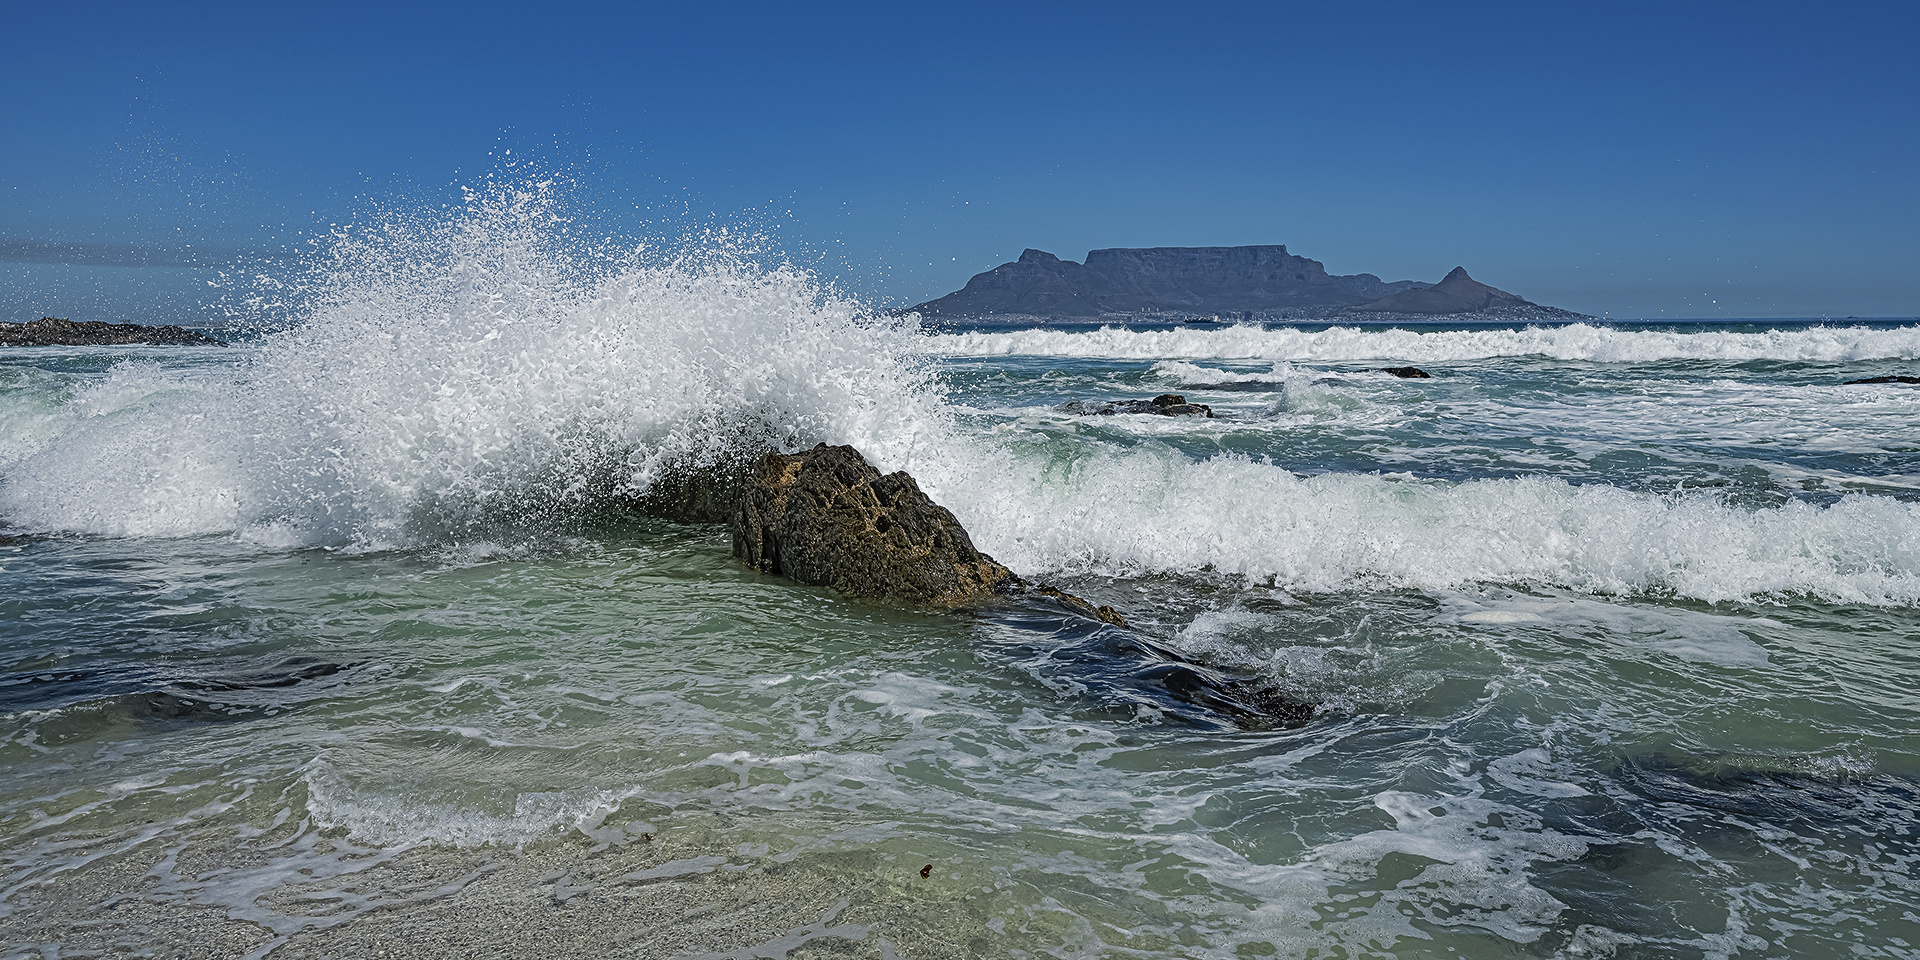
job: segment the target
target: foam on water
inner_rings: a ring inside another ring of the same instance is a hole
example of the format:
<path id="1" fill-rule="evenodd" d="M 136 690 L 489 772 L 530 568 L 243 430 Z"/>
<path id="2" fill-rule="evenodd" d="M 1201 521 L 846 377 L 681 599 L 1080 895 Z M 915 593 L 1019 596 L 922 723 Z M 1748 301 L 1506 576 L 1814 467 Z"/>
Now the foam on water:
<path id="1" fill-rule="evenodd" d="M 1795 501 L 1775 508 L 1750 509 L 1707 495 L 1658 495 L 1538 477 L 1446 483 L 1343 472 L 1304 477 L 1265 462 L 1232 454 L 1200 460 L 1151 444 L 1129 450 L 1095 450 L 1070 458 L 1033 454 L 975 468 L 972 476 L 935 475 L 927 482 L 933 496 L 953 509 L 982 548 L 1017 569 L 1129 575 L 1209 570 L 1254 578 L 1292 589 L 1323 591 L 1364 585 L 1446 589 L 1469 583 L 1543 583 L 1618 594 L 1670 593 L 1712 601 L 1769 595 L 1804 594 L 1851 602 L 1908 605 L 1920 600 L 1920 504 L 1873 496 L 1851 496 L 1825 508 Z"/>
<path id="2" fill-rule="evenodd" d="M 1920 326 L 1879 329 L 1849 325 L 1748 333 L 1721 331 L 1684 332 L 1631 330 L 1582 323 L 1511 330 L 1366 330 L 1347 327 L 1313 330 L 1238 325 L 1224 329 L 1145 331 L 1108 327 L 1086 332 L 1042 329 L 942 334 L 933 338 L 933 350 L 947 356 L 1040 356 L 1119 359 L 1235 359 L 1316 362 L 1401 360 L 1419 363 L 1530 356 L 1598 362 L 1641 362 L 1677 359 L 1736 361 L 1762 360 L 1829 361 L 1920 358 Z"/>
<path id="3" fill-rule="evenodd" d="M 719 242 L 681 253 L 598 255 L 570 243 L 549 185 L 491 189 L 444 223 L 389 223 L 378 230 L 341 235 L 318 277 L 304 323 L 268 339 L 237 365 L 183 381 L 142 364 L 124 364 L 66 408 L 66 429 L 5 463 L 0 508 L 19 527 L 142 536 L 251 531 L 272 542 L 404 544 L 495 524 L 548 526 L 615 490 L 642 491 L 668 469 L 714 462 L 751 436 L 795 447 L 821 441 L 855 444 L 878 462 L 906 467 L 926 432 L 942 430 L 945 413 L 910 326 L 880 319 L 789 267 L 761 267 Z"/>

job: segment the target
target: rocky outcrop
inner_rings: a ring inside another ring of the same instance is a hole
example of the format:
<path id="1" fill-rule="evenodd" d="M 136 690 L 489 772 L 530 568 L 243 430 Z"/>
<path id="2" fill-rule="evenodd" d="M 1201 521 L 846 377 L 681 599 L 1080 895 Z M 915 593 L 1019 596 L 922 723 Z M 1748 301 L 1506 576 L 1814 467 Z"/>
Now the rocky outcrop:
<path id="1" fill-rule="evenodd" d="M 948 608 L 979 606 L 1015 596 L 1043 597 L 1093 619 L 1125 627 L 1125 619 L 1110 607 L 1097 606 L 1049 586 L 1028 583 L 978 549 L 950 511 L 933 502 L 903 470 L 883 475 L 852 447 L 823 445 L 793 455 L 768 452 L 761 458 L 732 516 L 733 553 L 755 569 L 834 589 L 853 598 Z"/>
<path id="2" fill-rule="evenodd" d="M 1071 318 L 1245 315 L 1292 311 L 1319 312 L 1367 302 L 1426 285 L 1413 281 L 1386 282 L 1371 274 L 1331 275 L 1319 261 L 1290 254 L 1284 244 L 1229 247 L 1112 248 L 1089 251 L 1084 265 L 1033 249 L 1024 250 L 1019 259 L 972 277 L 961 291 L 909 308 L 929 317 L 1033 316 Z"/>
<path id="3" fill-rule="evenodd" d="M 103 345 L 225 346 L 223 342 L 176 325 L 152 326 L 133 324 L 112 324 L 101 321 L 75 322 L 67 319 L 43 318 L 36 321 L 17 323 L 0 322 L 0 346 Z"/>
<path id="4" fill-rule="evenodd" d="M 762 457 L 732 516 L 733 554 L 759 570 L 830 588 L 857 598 L 942 607 L 977 605 L 1018 587 L 1019 580 L 1010 570 L 979 551 L 950 511 L 932 502 L 905 471 L 882 475 L 851 446 L 821 446 L 793 456 L 769 452 Z"/>
<path id="5" fill-rule="evenodd" d="M 1430 374 L 1420 368 L 1411 366 L 1378 368 L 1378 372 L 1383 372 L 1402 379 L 1424 379 L 1431 378 Z"/>
<path id="6" fill-rule="evenodd" d="M 1190 403 L 1181 394 L 1163 394 L 1148 400 L 1093 401 L 1072 401 L 1062 406 L 1063 411 L 1077 415 L 1149 414 L 1167 416 L 1196 416 L 1211 418 L 1216 417 L 1209 405 Z"/>
<path id="7" fill-rule="evenodd" d="M 1843 385 L 1896 384 L 1920 384 L 1920 377 L 1905 375 L 1885 375 L 1844 381 Z"/>

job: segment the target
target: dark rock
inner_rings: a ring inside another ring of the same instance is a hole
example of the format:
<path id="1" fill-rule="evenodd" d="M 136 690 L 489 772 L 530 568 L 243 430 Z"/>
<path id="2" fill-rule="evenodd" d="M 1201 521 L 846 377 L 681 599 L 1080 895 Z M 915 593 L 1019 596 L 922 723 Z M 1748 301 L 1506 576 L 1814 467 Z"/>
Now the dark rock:
<path id="1" fill-rule="evenodd" d="M 1080 415 L 1151 414 L 1169 416 L 1199 416 L 1213 419 L 1215 415 L 1209 405 L 1188 403 L 1182 394 L 1164 394 L 1148 400 L 1098 401 L 1073 401 L 1063 405 L 1062 409 L 1069 413 Z"/>
<path id="2" fill-rule="evenodd" d="M 977 611 L 982 620 L 1012 628 L 1004 637 L 1015 641 L 1024 656 L 1044 662 L 1047 675 L 1071 682 L 1091 699 L 1109 702 L 1131 715 L 1142 705 L 1197 725 L 1247 729 L 1302 727 L 1314 717 L 1315 705 L 1280 690 L 1272 681 L 1197 663 L 1137 629 L 1112 629 L 1092 619 L 1062 624 L 1059 606 L 1034 603 L 1045 596 L 1040 590 L 1012 597 Z"/>
<path id="3" fill-rule="evenodd" d="M 1889 384 L 1895 383 L 1904 384 L 1920 384 L 1920 377 L 1905 375 L 1886 375 L 1845 381 L 1842 385 Z"/>
<path id="4" fill-rule="evenodd" d="M 75 322 L 65 319 L 44 318 L 26 323 L 0 323 L 0 346 L 101 345 L 123 345 L 224 346 L 223 342 L 175 325 L 149 326 L 134 324 L 111 324 L 101 321 Z"/>
<path id="5" fill-rule="evenodd" d="M 945 608 L 983 605 L 1011 596 L 1033 597 L 1083 616 L 1124 628 L 1128 622 L 1110 607 L 1098 606 L 1049 586 L 1028 583 L 978 549 L 950 511 L 932 502 L 904 470 L 883 476 L 851 446 L 820 446 L 792 456 L 769 451 L 760 460 L 732 517 L 733 553 L 756 569 L 831 588 L 858 599 L 900 602 Z"/>
<path id="6" fill-rule="evenodd" d="M 732 519 L 733 553 L 757 569 L 810 584 L 827 586 L 852 597 L 944 607 L 978 605 L 1020 585 L 1012 571 L 978 551 L 951 512 L 929 500 L 905 471 L 882 476 L 853 447 L 820 445 L 809 451 L 789 456 L 770 451 L 759 460 L 747 491 L 736 506 Z"/>
<path id="7" fill-rule="evenodd" d="M 1431 375 L 1417 367 L 1409 366 L 1398 367 L 1378 368 L 1378 372 L 1384 372 L 1400 378 L 1424 379 L 1431 378 Z"/>
<path id="8" fill-rule="evenodd" d="M 641 494 L 623 496 L 622 502 L 625 507 L 646 516 L 678 523 L 729 523 L 753 478 L 755 461 L 742 455 L 710 464 L 678 464 L 671 466 Z"/>
<path id="9" fill-rule="evenodd" d="M 1019 586 L 1027 595 L 1047 598 L 1088 618 L 1126 629 L 1131 629 L 1131 625 L 1113 607 L 1105 605 L 1096 606 L 1088 601 L 1047 585 L 1032 585 L 1020 580 Z"/>

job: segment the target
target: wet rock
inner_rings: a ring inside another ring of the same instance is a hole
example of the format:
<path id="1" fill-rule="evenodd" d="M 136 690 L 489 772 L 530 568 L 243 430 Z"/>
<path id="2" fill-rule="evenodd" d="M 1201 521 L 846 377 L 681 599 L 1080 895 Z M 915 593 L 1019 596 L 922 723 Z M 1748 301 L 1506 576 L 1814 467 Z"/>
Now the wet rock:
<path id="1" fill-rule="evenodd" d="M 904 471 L 882 475 L 851 446 L 821 446 L 792 456 L 769 451 L 761 459 L 732 516 L 733 553 L 757 569 L 810 584 L 827 586 L 853 597 L 944 607 L 976 605 L 1017 587 L 1020 581 L 1006 568 L 978 550 L 950 511 L 933 503 Z"/>
<path id="2" fill-rule="evenodd" d="M 1886 375 L 1845 381 L 1843 385 L 1890 384 L 1896 383 L 1901 384 L 1920 384 L 1920 377 L 1905 375 Z"/>
<path id="3" fill-rule="evenodd" d="M 75 322 L 67 319 L 44 318 L 26 323 L 0 323 L 0 346 L 105 345 L 128 345 L 225 346 L 223 342 L 175 325 L 151 326 L 132 324 L 112 324 L 101 321 Z"/>
<path id="4" fill-rule="evenodd" d="M 1378 372 L 1384 372 L 1400 378 L 1417 379 L 1431 378 L 1430 374 L 1419 368 L 1411 366 L 1404 366 L 1400 367 L 1377 368 Z"/>
<path id="5" fill-rule="evenodd" d="M 1061 407 L 1066 412 L 1079 415 L 1151 414 L 1167 416 L 1198 416 L 1211 418 L 1215 416 L 1209 405 L 1189 403 L 1182 394 L 1162 394 L 1150 400 L 1094 401 L 1073 401 Z"/>
<path id="6" fill-rule="evenodd" d="M 1085 617 L 1125 629 L 1131 629 L 1131 625 L 1113 607 L 1105 605 L 1096 606 L 1090 602 L 1047 585 L 1032 585 L 1021 581 L 1020 587 L 1027 595 L 1047 598 Z"/>
<path id="7" fill-rule="evenodd" d="M 624 506 L 643 515 L 676 523 L 730 523 L 737 506 L 745 495 L 753 473 L 753 463 L 743 458 L 714 465 L 696 467 L 684 466 L 671 468 L 641 494 L 624 498 Z"/>
<path id="8" fill-rule="evenodd" d="M 978 549 L 951 512 L 930 500 L 905 471 L 883 475 L 852 447 L 820 445 L 792 456 L 769 451 L 760 459 L 732 515 L 733 553 L 756 569 L 831 588 L 854 598 L 950 608 L 983 605 L 1016 595 L 1035 598 L 1094 620 L 1126 628 L 1126 619 L 1110 607 L 1095 605 L 1050 586 L 1028 583 Z"/>

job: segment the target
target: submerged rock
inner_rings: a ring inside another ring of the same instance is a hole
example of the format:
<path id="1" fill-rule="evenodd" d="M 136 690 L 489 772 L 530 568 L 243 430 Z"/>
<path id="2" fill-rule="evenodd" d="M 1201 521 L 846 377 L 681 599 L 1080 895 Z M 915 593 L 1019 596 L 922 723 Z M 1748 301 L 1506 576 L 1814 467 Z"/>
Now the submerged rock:
<path id="1" fill-rule="evenodd" d="M 1167 416 L 1199 416 L 1213 419 L 1215 415 L 1209 405 L 1189 403 L 1182 394 L 1163 394 L 1148 400 L 1099 401 L 1095 402 L 1079 401 L 1070 402 L 1061 408 L 1067 412 L 1078 415 L 1153 414 Z"/>
<path id="2" fill-rule="evenodd" d="M 1379 372 L 1384 372 L 1400 378 L 1417 379 L 1431 378 L 1430 374 L 1419 368 L 1411 366 L 1404 366 L 1400 367 L 1377 368 Z"/>
<path id="3" fill-rule="evenodd" d="M 225 346 L 223 342 L 176 325 L 152 326 L 133 324 L 112 324 L 101 321 L 76 322 L 66 319 L 44 318 L 24 323 L 0 322 L 0 346 L 105 345 L 130 345 Z"/>
<path id="4" fill-rule="evenodd" d="M 1842 385 L 1889 384 L 1893 383 L 1906 384 L 1920 384 L 1920 377 L 1905 375 L 1886 375 L 1845 381 Z"/>

